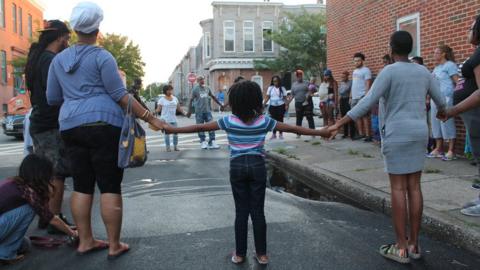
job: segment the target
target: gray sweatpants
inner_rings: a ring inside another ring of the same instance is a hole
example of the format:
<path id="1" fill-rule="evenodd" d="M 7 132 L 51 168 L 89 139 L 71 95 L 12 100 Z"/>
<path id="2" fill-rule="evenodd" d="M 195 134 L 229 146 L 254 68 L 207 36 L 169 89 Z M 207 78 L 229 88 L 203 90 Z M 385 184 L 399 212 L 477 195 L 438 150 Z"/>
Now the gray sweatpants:
<path id="1" fill-rule="evenodd" d="M 477 164 L 478 170 L 478 174 L 480 177 L 480 107 L 476 107 L 476 108 L 462 114 L 461 113 L 461 117 L 464 123 L 469 135 L 470 142 L 472 153 Z"/>

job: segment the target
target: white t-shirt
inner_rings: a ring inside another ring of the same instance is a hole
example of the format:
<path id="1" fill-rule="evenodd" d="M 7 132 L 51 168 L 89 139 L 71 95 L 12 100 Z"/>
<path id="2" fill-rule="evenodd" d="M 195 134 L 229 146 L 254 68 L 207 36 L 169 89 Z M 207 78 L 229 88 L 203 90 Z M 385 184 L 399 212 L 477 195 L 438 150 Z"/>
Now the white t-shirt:
<path id="1" fill-rule="evenodd" d="M 352 99 L 359 99 L 365 96 L 367 89 L 366 85 L 366 81 L 372 79 L 372 77 L 370 69 L 364 66 L 363 67 L 355 69 L 352 75 L 352 90 L 351 88 Z"/>
<path id="2" fill-rule="evenodd" d="M 280 89 L 274 86 L 270 86 L 267 91 L 267 95 L 270 97 L 269 102 L 270 105 L 273 106 L 279 106 L 285 104 L 284 99 L 287 95 L 286 89 L 283 87 Z"/>
<path id="3" fill-rule="evenodd" d="M 178 103 L 178 99 L 174 96 L 173 95 L 172 100 L 169 100 L 164 97 L 163 97 L 158 101 L 158 105 L 162 106 L 161 117 L 159 117 L 169 123 L 176 123 L 177 121 L 176 114 Z"/>

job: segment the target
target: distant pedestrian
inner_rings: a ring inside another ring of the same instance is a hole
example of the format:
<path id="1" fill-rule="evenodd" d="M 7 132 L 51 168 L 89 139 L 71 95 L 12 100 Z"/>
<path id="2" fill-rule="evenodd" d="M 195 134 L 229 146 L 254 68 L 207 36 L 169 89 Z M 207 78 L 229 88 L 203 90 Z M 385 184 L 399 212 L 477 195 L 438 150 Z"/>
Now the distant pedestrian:
<path id="1" fill-rule="evenodd" d="M 442 120 L 460 115 L 466 127 L 472 153 L 478 168 L 477 178 L 472 185 L 473 188 L 480 189 L 480 113 L 480 92 L 478 83 L 480 80 L 479 69 L 480 71 L 480 16 L 477 16 L 471 25 L 468 30 L 468 42 L 476 47 L 474 53 L 463 64 L 461 70 L 462 76 L 465 82 L 457 84 L 457 88 L 454 94 L 454 101 L 455 107 L 449 109 L 447 115 Z M 479 197 L 465 204 L 462 208 L 461 213 L 469 216 L 480 217 L 480 193 Z"/>
<path id="2" fill-rule="evenodd" d="M 267 175 L 264 146 L 267 133 L 274 130 L 299 134 L 329 137 L 327 129 L 315 130 L 285 124 L 263 115 L 263 96 L 262 91 L 257 83 L 249 81 L 243 81 L 233 85 L 229 91 L 229 99 L 232 110 L 232 115 L 222 117 L 216 122 L 177 128 L 165 125 L 165 131 L 171 133 L 193 133 L 201 130 L 212 131 L 221 129 L 227 132 L 230 148 L 230 181 L 235 204 L 235 236 L 236 248 L 231 258 L 232 263 L 240 264 L 245 262 L 247 253 L 248 219 L 250 215 L 253 225 L 254 239 L 256 252 L 255 257 L 258 262 L 263 265 L 268 264 L 269 260 L 267 255 L 266 232 L 267 227 L 264 212 L 264 206 Z"/>
<path id="3" fill-rule="evenodd" d="M 354 62 L 355 68 L 352 75 L 352 97 L 351 106 L 353 109 L 368 92 L 372 84 L 372 75 L 370 69 L 364 65 L 365 55 L 361 53 L 355 53 L 353 58 Z M 367 142 L 372 142 L 371 131 L 371 127 L 369 121 L 369 114 L 368 114 L 356 120 L 357 128 L 358 133 L 360 137 L 358 138 L 365 138 L 364 141 Z"/>
<path id="4" fill-rule="evenodd" d="M 295 100 L 296 120 L 296 126 L 302 126 L 303 118 L 306 117 L 310 129 L 315 129 L 315 125 L 313 115 L 313 104 L 310 97 L 314 94 L 308 90 L 308 83 L 304 81 L 304 73 L 302 70 L 298 70 L 295 72 L 296 76 L 296 81 L 292 84 L 292 88 L 291 92 Z M 301 135 L 297 135 L 298 139 Z"/>
<path id="5" fill-rule="evenodd" d="M 320 108 L 324 124 L 324 128 L 335 123 L 335 118 L 334 114 L 337 107 L 338 101 L 338 82 L 334 79 L 332 71 L 327 68 L 324 72 L 323 80 L 320 86 L 322 89 L 319 93 L 321 92 L 320 103 Z M 325 93 L 325 87 L 326 89 L 326 96 Z"/>
<path id="6" fill-rule="evenodd" d="M 12 177 L 0 182 L 0 264 L 12 264 L 22 260 L 26 251 L 27 246 L 24 239 L 28 229 L 36 214 L 43 220 L 65 234 L 76 238 L 79 234 L 70 228 L 59 216 L 55 215 L 50 211 L 49 202 L 51 196 L 52 180 L 54 173 L 53 165 L 49 160 L 42 156 L 33 154 L 25 156 L 19 168 L 17 176 Z"/>
<path id="7" fill-rule="evenodd" d="M 178 100 L 173 94 L 174 90 L 173 86 L 169 85 L 165 85 L 163 88 L 163 92 L 165 96 L 160 98 L 158 102 L 157 112 L 160 113 L 160 118 L 172 126 L 177 126 L 177 120 L 176 113 L 178 112 L 185 116 L 185 112 L 182 109 Z M 171 152 L 170 139 L 170 134 L 165 134 L 165 144 L 167 152 Z M 180 151 L 178 147 L 178 135 L 173 133 L 173 141 L 174 151 Z"/>
<path id="8" fill-rule="evenodd" d="M 453 106 L 453 96 L 455 87 L 459 77 L 458 74 L 458 68 L 454 61 L 455 59 L 453 50 L 448 45 L 442 45 L 435 49 L 434 58 L 437 64 L 433 72 L 434 77 L 436 78 L 440 86 L 441 91 L 446 98 L 447 104 L 449 107 Z M 430 116 L 432 127 L 432 134 L 436 142 L 435 148 L 428 154 L 428 157 L 433 158 L 441 158 L 446 161 L 449 161 L 455 158 L 455 152 L 456 130 L 455 121 L 454 119 L 450 119 L 445 122 L 442 122 L 436 118 L 437 112 L 437 107 L 435 102 L 431 102 L 431 107 Z M 448 141 L 448 152 L 444 154 L 443 147 L 444 141 Z"/>
<path id="9" fill-rule="evenodd" d="M 340 101 L 339 103 L 341 116 L 344 117 L 351 108 L 350 106 L 351 94 L 351 87 L 352 83 L 349 79 L 349 71 L 344 71 L 341 75 L 341 80 L 339 86 L 339 93 Z M 352 140 L 355 136 L 355 124 L 352 120 L 350 123 L 343 126 L 344 134 L 342 138 L 346 138 L 350 137 Z"/>
<path id="10" fill-rule="evenodd" d="M 136 78 L 135 80 L 134 78 L 134 83 L 131 88 L 128 89 L 128 93 L 132 95 L 145 109 L 149 110 L 149 109 L 145 103 L 142 100 L 140 96 L 140 91 L 142 88 L 142 79 L 138 78 Z"/>
<path id="11" fill-rule="evenodd" d="M 25 71 L 26 84 L 31 93 L 30 98 L 32 105 L 32 111 L 30 115 L 29 132 L 32 139 L 34 152 L 49 159 L 54 164 L 54 178 L 52 182 L 54 189 L 51 200 L 49 201 L 51 212 L 59 216 L 66 222 L 70 224 L 62 213 L 62 207 L 64 192 L 64 186 L 65 178 L 70 175 L 70 162 L 67 156 L 64 142 L 61 137 L 59 129 L 59 118 L 60 106 L 52 106 L 47 103 L 46 93 L 48 84 L 47 83 L 48 72 L 52 61 L 56 55 L 68 47 L 68 43 L 70 38 L 70 31 L 65 23 L 58 20 L 51 20 L 46 23 L 45 28 L 41 32 L 37 42 L 32 43 L 28 56 Z M 49 234 L 62 233 L 54 227 L 49 225 L 47 221 L 40 219 L 38 224 L 39 228 L 43 229 L 47 227 Z"/>
<path id="12" fill-rule="evenodd" d="M 218 112 L 221 113 L 222 111 L 222 106 L 225 106 L 225 89 L 219 89 L 216 96 L 217 98 L 217 99 L 221 105 L 221 107 L 219 104 L 218 108 Z"/>
<path id="13" fill-rule="evenodd" d="M 287 93 L 286 89 L 282 85 L 280 76 L 272 76 L 271 84 L 268 88 L 266 93 L 266 97 L 264 101 L 264 105 L 269 104 L 268 108 L 270 117 L 279 122 L 284 122 L 284 117 L 288 107 Z M 275 129 L 272 134 L 271 140 L 276 139 L 277 130 Z M 283 139 L 283 132 L 279 131 L 279 139 Z"/>
<path id="14" fill-rule="evenodd" d="M 50 105 L 61 106 L 59 120 L 61 135 L 65 142 L 67 153 L 72 163 L 73 189 L 71 204 L 72 211 L 79 233 L 79 243 L 77 250 L 79 255 L 90 252 L 108 249 L 108 259 L 115 259 L 129 251 L 129 245 L 120 241 L 123 213 L 121 187 L 124 170 L 118 167 L 119 142 L 126 109 L 130 100 L 133 113 L 158 130 L 162 128 L 165 122 L 156 118 L 128 93 L 118 71 L 118 66 L 113 56 L 106 50 L 96 45 L 100 24 L 103 19 L 103 10 L 93 2 L 81 2 L 74 7 L 70 22 L 78 37 L 78 43 L 57 55 L 53 60 L 49 71 L 47 87 L 47 100 Z M 91 222 L 91 211 L 94 200 L 95 184 L 100 190 L 100 207 L 108 241 L 94 239 Z"/>
<path id="15" fill-rule="evenodd" d="M 396 243 L 381 246 L 379 252 L 383 256 L 401 263 L 409 263 L 411 259 L 418 259 L 422 256 L 418 240 L 421 225 L 423 208 L 423 199 L 420 185 L 421 175 L 425 162 L 425 147 L 428 135 L 425 110 L 425 101 L 428 92 L 437 105 L 439 112 L 444 112 L 446 108 L 446 103 L 437 83 L 426 68 L 409 62 L 408 56 L 413 47 L 413 38 L 407 31 L 397 31 L 391 36 L 390 45 L 395 63 L 385 67 L 379 75 L 368 94 L 344 117 L 328 130 L 335 133 L 342 126 L 367 114 L 372 106 L 380 101 L 380 116 L 384 121 L 381 129 L 382 143 L 382 153 L 384 157 L 385 167 L 390 179 L 392 212 L 394 226 L 396 237 Z M 409 223 L 409 234 L 407 234 L 407 219 Z"/>
<path id="16" fill-rule="evenodd" d="M 413 58 L 412 56 L 411 62 L 414 63 L 418 64 L 423 66 L 424 65 L 424 61 L 422 57 L 418 56 L 414 56 Z"/>
<path id="17" fill-rule="evenodd" d="M 211 98 L 221 107 L 222 111 L 224 107 L 217 99 L 212 93 L 212 92 L 208 86 L 205 86 L 205 78 L 202 76 L 197 76 L 197 85 L 193 88 L 188 110 L 187 117 L 190 117 L 192 113 L 192 107 L 195 111 L 195 117 L 197 125 L 198 124 L 208 123 L 214 120 L 211 111 Z M 215 132 L 213 131 L 209 132 L 209 140 L 207 143 L 205 134 L 202 130 L 198 134 L 200 139 L 201 149 L 219 149 L 220 147 L 215 140 Z"/>

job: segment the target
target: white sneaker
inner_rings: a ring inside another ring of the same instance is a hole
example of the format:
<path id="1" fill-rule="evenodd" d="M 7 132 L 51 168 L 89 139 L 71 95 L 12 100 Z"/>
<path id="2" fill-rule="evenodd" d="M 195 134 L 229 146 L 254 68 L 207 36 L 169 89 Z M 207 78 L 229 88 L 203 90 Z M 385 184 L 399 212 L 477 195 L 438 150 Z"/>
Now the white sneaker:
<path id="1" fill-rule="evenodd" d="M 208 147 L 208 143 L 205 141 L 204 140 L 201 144 L 201 149 L 207 149 Z"/>
<path id="2" fill-rule="evenodd" d="M 220 147 L 220 146 L 216 144 L 215 140 L 212 140 L 211 144 L 209 145 L 209 149 L 219 149 Z"/>

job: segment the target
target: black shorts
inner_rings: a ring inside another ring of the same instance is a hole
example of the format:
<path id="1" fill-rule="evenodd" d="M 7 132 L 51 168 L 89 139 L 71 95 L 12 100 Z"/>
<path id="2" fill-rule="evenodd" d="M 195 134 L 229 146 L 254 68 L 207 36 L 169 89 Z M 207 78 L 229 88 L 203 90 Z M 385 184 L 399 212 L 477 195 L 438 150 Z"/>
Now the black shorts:
<path id="1" fill-rule="evenodd" d="M 269 113 L 271 117 L 277 121 L 282 122 L 284 121 L 284 117 L 286 109 L 284 104 L 279 106 L 274 106 L 270 105 L 269 108 Z"/>
<path id="2" fill-rule="evenodd" d="M 121 128 L 105 124 L 106 125 L 86 126 L 82 126 L 64 131 L 61 134 L 66 146 L 68 156 L 72 164 L 71 170 L 74 183 L 74 191 L 86 194 L 93 194 L 95 189 L 96 182 L 101 193 L 108 193 L 121 194 L 121 185 L 124 170 L 118 167 L 118 151 Z"/>
<path id="3" fill-rule="evenodd" d="M 54 170 L 54 175 L 57 180 L 65 180 L 65 176 L 66 177 L 70 176 L 70 162 L 67 156 L 64 142 L 61 137 L 59 129 L 52 129 L 47 131 L 39 133 L 31 133 L 32 140 L 33 144 L 34 153 L 38 155 L 42 156 L 48 159 L 53 164 Z"/>

